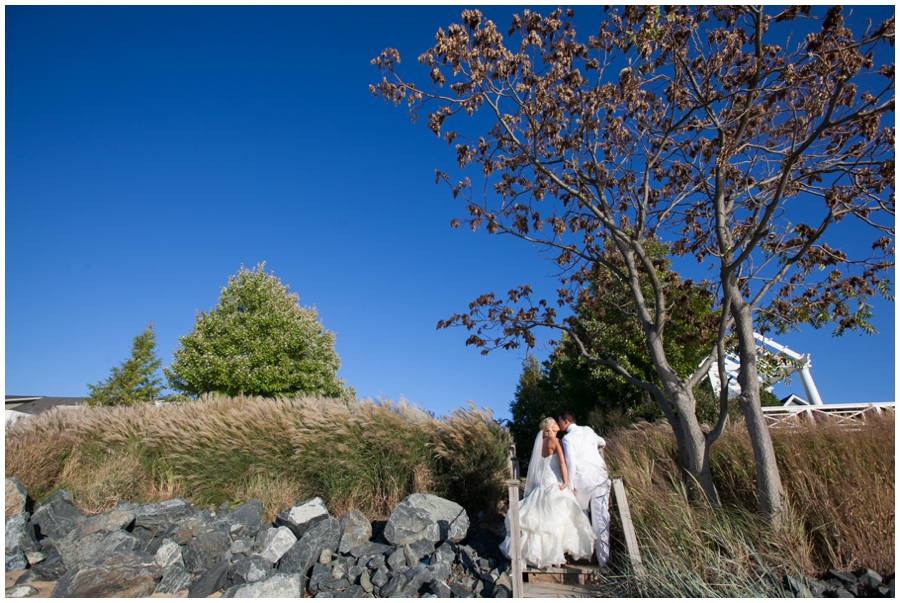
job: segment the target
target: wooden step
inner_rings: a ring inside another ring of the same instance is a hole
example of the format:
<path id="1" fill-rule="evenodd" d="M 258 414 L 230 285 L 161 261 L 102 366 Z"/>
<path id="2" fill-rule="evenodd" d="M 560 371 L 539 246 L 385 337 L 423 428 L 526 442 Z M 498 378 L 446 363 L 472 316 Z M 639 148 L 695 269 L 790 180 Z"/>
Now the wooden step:
<path id="1" fill-rule="evenodd" d="M 594 575 L 598 570 L 598 566 L 594 565 L 574 564 L 568 564 L 564 566 L 541 568 L 526 567 L 524 574 L 529 584 L 532 583 L 570 585 L 585 585 L 589 576 Z"/>
<path id="2" fill-rule="evenodd" d="M 594 598 L 598 596 L 598 592 L 579 585 L 528 582 L 524 584 L 524 598 Z"/>

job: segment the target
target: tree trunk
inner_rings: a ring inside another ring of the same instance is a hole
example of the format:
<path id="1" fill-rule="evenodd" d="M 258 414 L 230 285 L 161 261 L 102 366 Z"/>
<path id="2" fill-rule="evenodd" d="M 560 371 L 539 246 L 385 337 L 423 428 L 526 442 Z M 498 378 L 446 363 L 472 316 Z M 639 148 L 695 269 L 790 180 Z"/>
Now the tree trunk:
<path id="1" fill-rule="evenodd" d="M 662 383 L 662 389 L 672 411 L 666 415 L 675 435 L 683 466 L 689 494 L 693 500 L 699 500 L 702 494 L 711 505 L 718 506 L 720 502 L 713 482 L 706 443 L 706 435 L 702 430 L 696 416 L 696 403 L 692 391 L 686 388 L 668 362 L 664 349 L 662 339 L 654 329 L 647 329 L 647 339 L 648 347 L 656 372 Z M 661 399 L 660 404 L 665 404 Z"/>
<path id="2" fill-rule="evenodd" d="M 706 444 L 706 437 L 697 420 L 695 410 L 696 404 L 691 393 L 681 391 L 669 393 L 673 409 L 677 412 L 674 422 L 670 421 L 681 456 L 682 465 L 686 473 L 685 477 L 690 495 L 693 500 L 699 500 L 701 493 L 712 506 L 719 506 L 720 501 L 713 481 Z"/>
<path id="3" fill-rule="evenodd" d="M 781 524 L 784 496 L 771 438 L 761 410 L 756 347 L 751 309 L 743 300 L 732 301 L 732 308 L 738 339 L 740 366 L 738 380 L 741 390 L 739 402 L 747 427 L 754 455 L 760 511 L 775 527 Z"/>

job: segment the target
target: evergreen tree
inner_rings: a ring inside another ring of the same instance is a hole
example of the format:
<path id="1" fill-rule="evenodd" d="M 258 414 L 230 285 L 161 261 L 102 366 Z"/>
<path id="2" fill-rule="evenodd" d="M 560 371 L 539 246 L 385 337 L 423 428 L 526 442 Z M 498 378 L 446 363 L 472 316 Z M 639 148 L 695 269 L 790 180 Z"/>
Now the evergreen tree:
<path id="1" fill-rule="evenodd" d="M 208 312 L 199 312 L 192 332 L 180 338 L 172 365 L 164 369 L 171 388 L 191 396 L 211 392 L 234 396 L 242 394 L 265 396 L 304 394 L 355 400 L 355 391 L 336 376 L 341 361 L 334 349 L 335 335 L 320 325 L 316 308 L 300 307 L 296 293 L 291 294 L 278 278 L 264 271 L 265 262 L 250 270 L 241 267 L 222 290 L 217 306 Z"/>
<path id="2" fill-rule="evenodd" d="M 155 353 L 156 340 L 152 321 L 142 333 L 133 340 L 131 357 L 119 366 L 112 368 L 110 378 L 95 385 L 88 385 L 90 393 L 86 401 L 91 407 L 106 406 L 132 405 L 136 403 L 152 401 L 158 397 L 162 389 L 162 382 L 157 373 L 161 363 Z"/>

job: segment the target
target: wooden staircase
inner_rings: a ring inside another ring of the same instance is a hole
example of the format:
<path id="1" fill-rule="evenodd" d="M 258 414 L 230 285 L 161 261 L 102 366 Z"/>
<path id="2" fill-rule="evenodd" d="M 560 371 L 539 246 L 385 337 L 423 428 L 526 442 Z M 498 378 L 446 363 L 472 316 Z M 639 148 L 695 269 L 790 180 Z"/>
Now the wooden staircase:
<path id="1" fill-rule="evenodd" d="M 523 576 L 523 588 L 522 597 L 527 598 L 592 598 L 597 596 L 597 591 L 588 587 L 590 577 L 596 573 L 598 568 L 594 565 L 569 564 L 562 567 L 553 567 L 541 569 L 526 567 Z"/>

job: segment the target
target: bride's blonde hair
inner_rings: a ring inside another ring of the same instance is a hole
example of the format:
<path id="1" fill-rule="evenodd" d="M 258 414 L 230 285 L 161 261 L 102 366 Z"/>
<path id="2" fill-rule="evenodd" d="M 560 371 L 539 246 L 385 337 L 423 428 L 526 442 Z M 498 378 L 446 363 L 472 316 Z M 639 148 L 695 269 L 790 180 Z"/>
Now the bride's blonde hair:
<path id="1" fill-rule="evenodd" d="M 546 417 L 539 423 L 539 427 L 542 431 L 544 435 L 549 437 L 550 434 L 549 429 L 550 425 L 556 423 L 555 419 L 551 417 Z"/>

